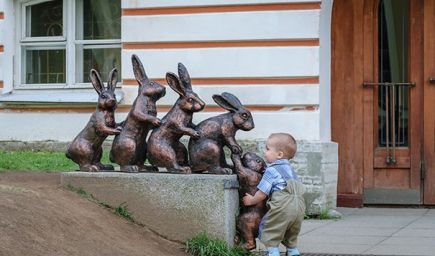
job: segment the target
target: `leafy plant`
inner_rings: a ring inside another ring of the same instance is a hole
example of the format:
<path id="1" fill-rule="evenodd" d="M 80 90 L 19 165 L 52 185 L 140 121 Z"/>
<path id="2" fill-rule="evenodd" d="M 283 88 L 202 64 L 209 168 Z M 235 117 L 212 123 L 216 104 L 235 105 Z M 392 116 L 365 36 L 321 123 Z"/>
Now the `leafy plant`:
<path id="1" fill-rule="evenodd" d="M 125 201 L 124 203 L 121 203 L 116 209 L 115 207 L 115 212 L 116 214 L 125 218 L 131 222 L 134 222 L 134 218 L 132 214 L 128 209 Z"/>
<path id="2" fill-rule="evenodd" d="M 208 234 L 204 233 L 200 233 L 186 242 L 186 252 L 194 256 L 245 256 L 252 255 L 251 253 L 246 251 L 242 247 L 237 247 L 230 248 L 226 242 L 219 239 L 211 238 Z"/>

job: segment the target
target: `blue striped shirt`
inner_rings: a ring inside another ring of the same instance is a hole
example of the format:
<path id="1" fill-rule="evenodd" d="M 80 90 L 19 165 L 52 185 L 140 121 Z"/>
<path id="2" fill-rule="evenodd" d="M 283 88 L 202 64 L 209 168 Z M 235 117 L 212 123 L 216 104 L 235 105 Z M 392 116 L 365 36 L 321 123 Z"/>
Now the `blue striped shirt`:
<path id="1" fill-rule="evenodd" d="M 290 164 L 289 160 L 285 159 L 276 160 L 276 161 L 269 165 L 265 171 L 261 180 L 257 187 L 260 190 L 267 195 L 271 195 L 269 194 L 283 189 L 288 185 L 286 181 L 291 179 L 295 180 L 299 179 L 297 175 L 292 168 Z"/>

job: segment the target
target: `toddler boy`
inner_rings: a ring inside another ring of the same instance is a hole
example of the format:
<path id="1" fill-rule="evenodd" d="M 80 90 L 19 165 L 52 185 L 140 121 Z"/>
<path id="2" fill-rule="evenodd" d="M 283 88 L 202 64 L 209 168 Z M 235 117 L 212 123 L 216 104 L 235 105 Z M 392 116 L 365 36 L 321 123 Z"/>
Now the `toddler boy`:
<path id="1" fill-rule="evenodd" d="M 269 256 L 279 256 L 279 245 L 281 242 L 287 247 L 286 256 L 295 256 L 300 254 L 296 247 L 297 241 L 297 237 L 300 231 L 305 211 L 305 204 L 302 196 L 304 192 L 304 186 L 299 180 L 297 175 L 293 170 L 288 159 L 294 158 L 297 148 L 296 140 L 289 134 L 285 133 L 274 133 L 269 136 L 266 143 L 266 147 L 264 155 L 266 162 L 269 164 L 258 186 L 258 190 L 254 196 L 247 193 L 243 199 L 243 203 L 248 206 L 256 204 L 269 196 L 267 204 L 269 209 L 265 216 L 262 218 L 259 229 L 259 236 L 260 240 L 267 248 Z"/>

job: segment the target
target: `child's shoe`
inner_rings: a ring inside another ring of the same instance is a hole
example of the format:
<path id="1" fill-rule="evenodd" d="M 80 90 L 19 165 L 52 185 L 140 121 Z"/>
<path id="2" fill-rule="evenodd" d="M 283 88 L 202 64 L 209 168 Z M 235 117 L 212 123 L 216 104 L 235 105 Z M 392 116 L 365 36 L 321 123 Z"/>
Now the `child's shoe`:
<path id="1" fill-rule="evenodd" d="M 269 247 L 267 248 L 268 254 L 268 256 L 280 256 L 279 248 L 277 247 Z"/>
<path id="2" fill-rule="evenodd" d="M 299 251 L 296 247 L 291 247 L 293 248 L 287 248 L 286 256 L 300 256 L 300 252 Z"/>

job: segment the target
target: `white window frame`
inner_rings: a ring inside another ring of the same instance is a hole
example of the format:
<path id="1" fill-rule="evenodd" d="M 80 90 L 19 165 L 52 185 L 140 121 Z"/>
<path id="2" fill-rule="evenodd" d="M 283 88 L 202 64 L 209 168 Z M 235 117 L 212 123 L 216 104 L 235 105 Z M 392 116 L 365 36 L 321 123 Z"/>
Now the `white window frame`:
<path id="1" fill-rule="evenodd" d="M 80 72 L 82 72 L 82 66 L 78 67 L 78 65 L 83 65 L 83 60 L 82 56 L 78 56 L 79 50 L 79 46 L 83 46 L 83 49 L 96 48 L 117 48 L 121 49 L 121 38 L 117 39 L 103 40 L 85 40 L 77 39 L 76 24 L 80 22 L 82 25 L 83 19 L 81 10 L 77 10 L 76 5 L 79 9 L 83 7 L 83 0 L 63 0 L 63 35 L 54 37 L 26 37 L 26 24 L 27 20 L 26 8 L 29 6 L 53 0 L 19 0 L 15 2 L 15 8 L 17 10 L 16 21 L 17 27 L 16 39 L 17 45 L 15 53 L 14 70 L 14 89 L 22 89 L 26 90 L 31 89 L 70 89 L 93 88 L 91 83 L 76 82 L 76 78 L 80 77 Z M 48 84 L 26 84 L 24 75 L 26 66 L 25 49 L 42 49 L 47 50 L 60 48 L 65 49 L 65 73 L 65 79 L 66 83 L 56 84 L 52 83 Z"/>

